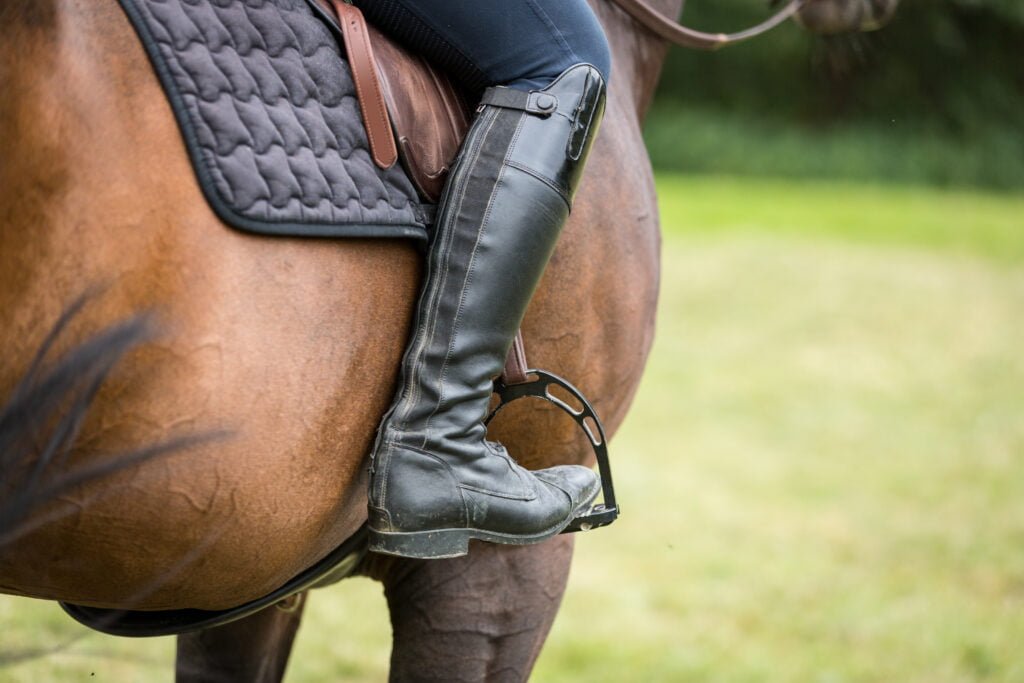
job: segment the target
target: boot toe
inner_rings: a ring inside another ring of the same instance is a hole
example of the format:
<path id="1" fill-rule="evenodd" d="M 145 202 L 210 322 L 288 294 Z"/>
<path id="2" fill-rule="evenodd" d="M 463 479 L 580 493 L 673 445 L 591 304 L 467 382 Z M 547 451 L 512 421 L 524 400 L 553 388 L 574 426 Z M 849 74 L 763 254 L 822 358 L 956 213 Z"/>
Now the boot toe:
<path id="1" fill-rule="evenodd" d="M 562 491 L 569 497 L 571 508 L 574 514 L 594 499 L 600 490 L 601 482 L 596 472 L 586 467 L 574 465 L 564 465 L 534 472 L 535 476 L 541 481 Z"/>

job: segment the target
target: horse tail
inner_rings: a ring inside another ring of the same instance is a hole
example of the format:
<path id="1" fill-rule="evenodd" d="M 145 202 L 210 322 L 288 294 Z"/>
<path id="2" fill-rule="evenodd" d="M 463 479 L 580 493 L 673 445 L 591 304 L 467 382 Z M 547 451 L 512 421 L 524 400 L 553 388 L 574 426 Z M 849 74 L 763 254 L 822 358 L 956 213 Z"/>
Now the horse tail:
<path id="1" fill-rule="evenodd" d="M 66 491 L 153 458 L 180 451 L 211 438 L 213 434 L 186 436 L 132 451 L 114 454 L 100 462 L 70 470 L 64 467 L 96 394 L 115 366 L 128 352 L 152 337 L 154 327 L 151 314 L 139 314 L 101 330 L 65 353 L 53 363 L 47 362 L 55 344 L 93 295 L 86 293 L 73 302 L 61 315 L 41 345 L 32 362 L 5 405 L 0 406 L 0 492 L 0 547 L 27 533 L 26 523 L 34 510 Z"/>

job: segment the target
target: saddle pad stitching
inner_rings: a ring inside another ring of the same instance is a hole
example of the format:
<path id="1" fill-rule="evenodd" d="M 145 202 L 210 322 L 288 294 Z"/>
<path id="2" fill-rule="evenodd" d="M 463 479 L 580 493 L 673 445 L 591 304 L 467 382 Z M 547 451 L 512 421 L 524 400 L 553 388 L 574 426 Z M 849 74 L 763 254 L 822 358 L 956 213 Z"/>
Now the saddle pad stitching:
<path id="1" fill-rule="evenodd" d="M 341 120 L 358 116 L 355 100 L 338 87 L 323 88 L 324 70 L 287 70 L 270 84 L 271 93 L 255 75 L 230 73 L 246 55 L 300 54 L 325 64 L 342 59 L 333 32 L 300 1 L 234 2 L 213 6 L 200 0 L 177 8 L 198 36 L 176 44 L 204 51 L 215 28 L 203 33 L 198 27 L 195 9 L 216 15 L 241 6 L 247 18 L 269 7 L 272 11 L 244 31 L 243 40 L 222 27 L 215 39 L 230 46 L 237 57 L 219 60 L 214 52 L 204 60 L 213 66 L 219 83 L 240 82 L 243 93 L 232 104 L 230 116 L 242 121 L 249 113 L 239 107 L 257 102 L 265 105 L 270 126 L 258 135 L 240 139 L 195 130 L 189 117 L 201 117 L 203 105 L 229 98 L 231 94 L 188 82 L 191 63 L 181 63 L 168 54 L 174 43 L 173 36 L 157 24 L 162 39 L 155 38 L 139 6 L 168 5 L 182 0 L 119 0 L 143 41 L 174 110 L 204 194 L 217 215 L 232 226 L 251 232 L 316 236 L 399 237 L 425 239 L 423 210 L 408 178 L 388 173 L 366 187 L 357 187 L 357 181 L 365 179 L 321 162 L 337 159 L 339 163 L 372 163 L 363 131 L 337 130 Z M 242 165 L 259 166 L 261 158 L 279 155 L 283 161 L 266 169 L 258 184 L 247 187 L 249 216 L 240 213 L 231 183 L 217 164 L 217 155 L 234 154 Z M 269 17 L 280 21 L 285 42 L 297 42 L 300 46 L 271 44 L 258 28 Z M 297 37 L 300 30 L 313 34 L 320 43 L 310 49 L 301 49 L 304 40 Z M 286 100 L 291 108 L 280 111 L 272 108 Z M 295 24 L 299 19 L 316 23 L 316 27 Z M 205 58 L 193 55 L 199 64 Z"/>
<path id="2" fill-rule="evenodd" d="M 286 100 L 294 106 L 299 107 L 304 107 L 306 103 L 312 98 L 308 98 L 303 102 L 296 102 L 291 96 L 291 92 L 286 96 L 282 95 L 274 98 L 267 97 L 263 92 L 259 92 L 259 97 L 250 96 L 247 98 L 238 97 L 232 98 L 240 120 L 244 117 L 237 110 L 237 102 L 243 102 L 247 103 L 255 101 L 259 101 L 267 105 L 272 105 Z M 253 44 L 247 51 L 238 48 L 239 55 L 244 57 L 256 53 L 264 53 L 271 57 L 279 56 L 290 50 L 294 50 L 307 57 L 306 53 L 293 46 L 287 45 L 276 54 L 269 49 L 266 45 L 257 45 Z M 277 205 L 272 202 L 272 194 L 264 176 L 260 178 L 266 190 L 265 196 L 261 196 L 253 205 L 257 205 L 263 202 L 267 202 L 273 207 L 279 209 L 286 207 L 283 205 Z M 209 103 L 212 103 L 226 97 L 230 99 L 230 93 L 219 92 L 214 99 L 210 99 L 203 97 L 201 93 L 189 94 L 185 96 L 188 99 L 194 99 Z M 223 155 L 227 155 L 241 147 L 248 147 L 257 152 L 257 148 L 254 141 L 249 144 L 242 142 L 237 143 L 233 148 L 225 149 L 218 145 L 218 154 Z M 283 139 L 283 134 L 278 123 L 269 117 L 270 122 L 275 126 L 280 142 L 270 142 L 268 146 L 279 146 L 283 149 L 287 149 Z M 318 165 L 317 169 L 320 173 L 324 185 L 329 188 L 333 199 L 335 197 L 334 186 L 326 176 L 321 168 Z M 230 77 L 216 60 L 211 60 L 213 64 L 217 67 L 226 81 L 231 81 Z M 192 45 L 198 45 L 205 48 L 205 44 L 198 41 L 189 41 L 179 49 L 182 51 Z M 192 22 L 197 31 L 201 32 L 202 28 L 194 20 L 192 16 L 185 12 L 185 16 Z M 337 145 L 332 148 L 346 159 L 352 154 L 345 155 Z M 223 177 L 223 175 L 214 163 L 210 160 L 214 172 Z M 324 49 L 330 49 L 325 46 L 318 46 L 310 55 Z M 309 140 L 309 131 L 303 128 L 303 133 Z M 317 155 L 314 151 L 314 155 L 319 159 L 326 158 L 326 155 Z M 247 14 L 249 13 L 249 6 L 242 5 Z M 303 205 L 311 208 L 315 207 L 299 200 Z M 259 84 L 256 82 L 254 90 L 259 91 Z M 266 153 L 267 147 L 264 147 L 261 152 Z M 360 203 L 368 208 L 373 208 L 364 203 Z M 285 25 L 289 30 L 293 30 L 289 27 L 285 21 Z M 295 172 L 295 178 L 298 179 L 299 175 Z M 225 187 L 230 193 L 230 188 Z M 291 159 L 287 159 L 290 165 Z M 389 202 L 389 205 L 395 206 Z"/>

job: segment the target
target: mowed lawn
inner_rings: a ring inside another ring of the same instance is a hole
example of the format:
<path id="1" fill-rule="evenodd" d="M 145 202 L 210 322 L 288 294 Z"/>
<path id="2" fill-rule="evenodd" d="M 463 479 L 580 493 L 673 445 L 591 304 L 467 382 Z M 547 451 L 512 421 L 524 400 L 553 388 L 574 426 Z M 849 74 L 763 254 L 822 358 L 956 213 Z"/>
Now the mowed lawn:
<path id="1" fill-rule="evenodd" d="M 665 234 L 659 332 L 646 377 L 629 419 L 611 446 L 624 517 L 610 529 L 579 537 L 570 589 L 533 679 L 537 681 L 727 681 L 893 682 L 1024 681 L 1024 198 L 952 191 L 674 176 L 659 179 Z M 170 681 L 173 641 L 126 641 L 87 634 L 46 603 L 0 598 L 0 653 L 72 643 L 54 653 L 0 669 L 0 681 Z M 314 594 L 290 669 L 288 681 L 379 681 L 385 679 L 390 636 L 379 585 L 355 579 Z"/>

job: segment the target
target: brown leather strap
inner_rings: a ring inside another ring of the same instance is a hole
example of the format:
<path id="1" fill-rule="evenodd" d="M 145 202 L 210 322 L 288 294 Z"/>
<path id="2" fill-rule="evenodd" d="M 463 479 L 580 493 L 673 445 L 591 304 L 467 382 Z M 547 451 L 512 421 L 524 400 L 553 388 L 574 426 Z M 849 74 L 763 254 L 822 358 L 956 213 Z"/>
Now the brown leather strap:
<path id="1" fill-rule="evenodd" d="M 394 165 L 398 158 L 398 154 L 389 116 L 384 100 L 364 17 L 358 8 L 342 0 L 331 0 L 337 13 L 345 44 L 346 51 L 353 76 L 374 162 L 380 167 L 386 169 Z"/>
<path id="2" fill-rule="evenodd" d="M 512 346 L 507 357 L 503 373 L 500 380 L 506 385 L 522 384 L 528 382 L 527 372 L 528 368 L 522 334 L 520 329 L 517 333 Z"/>
<path id="3" fill-rule="evenodd" d="M 758 36 L 779 25 L 795 15 L 802 7 L 804 0 L 792 0 L 776 14 L 764 22 L 747 30 L 731 34 L 701 32 L 680 25 L 662 15 L 644 0 L 611 0 L 637 21 L 657 35 L 679 46 L 705 50 L 714 50 Z"/>

